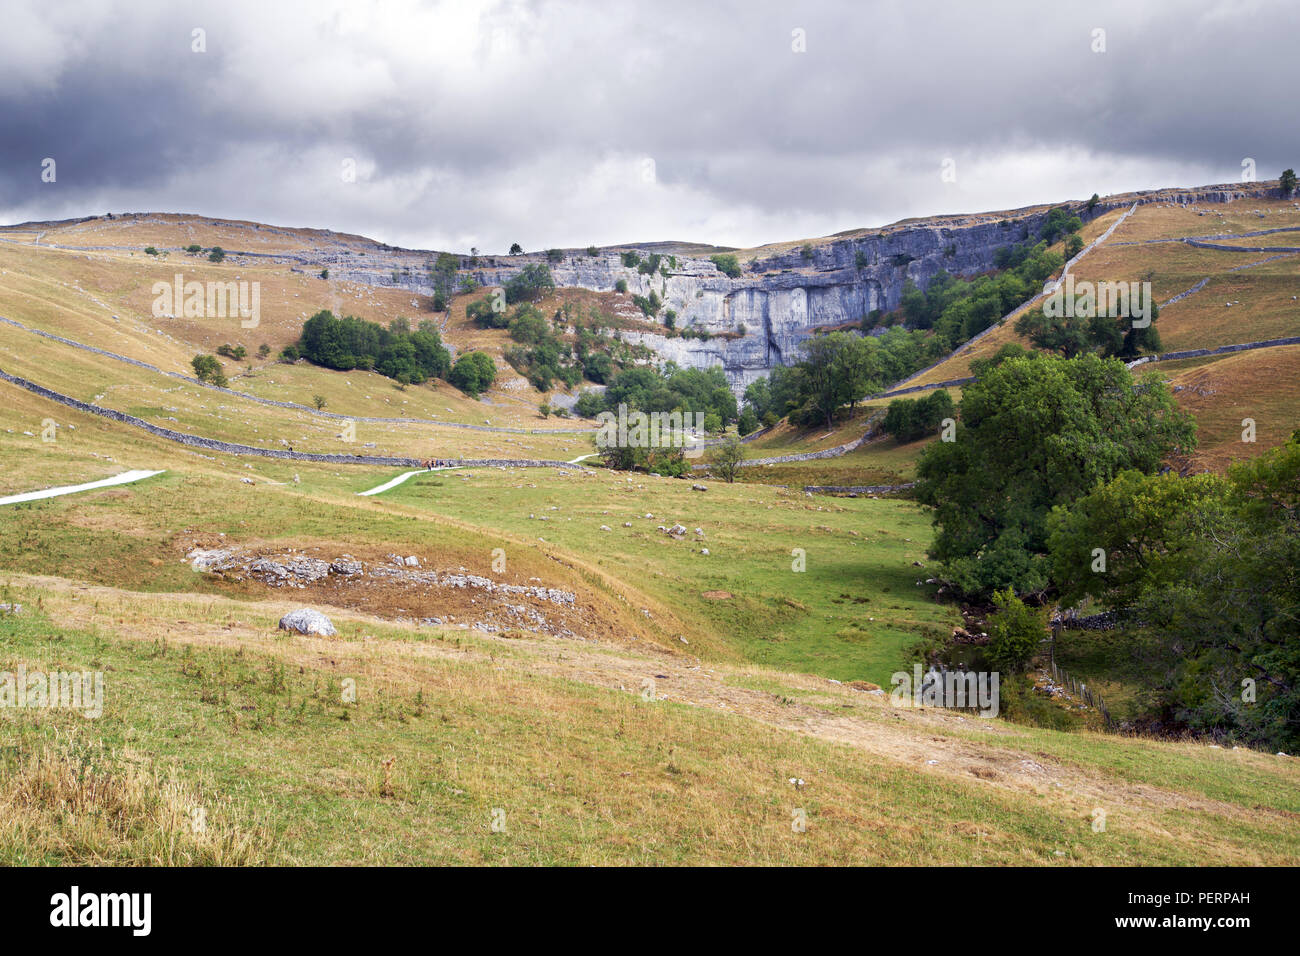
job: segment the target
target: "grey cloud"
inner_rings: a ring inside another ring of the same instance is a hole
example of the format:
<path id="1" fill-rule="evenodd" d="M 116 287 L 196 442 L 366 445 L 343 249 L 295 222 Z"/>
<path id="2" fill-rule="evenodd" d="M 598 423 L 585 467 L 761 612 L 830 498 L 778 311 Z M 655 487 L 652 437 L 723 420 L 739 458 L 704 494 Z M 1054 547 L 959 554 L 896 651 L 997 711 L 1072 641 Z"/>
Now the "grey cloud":
<path id="1" fill-rule="evenodd" d="M 239 3 L 64 6 L 56 18 L 35 1 L 15 11 L 0 56 L 0 217 L 10 220 L 147 209 L 171 209 L 365 232 L 385 241 L 446 248 L 472 238 L 484 250 L 670 237 L 741 245 L 824 233 L 913 215 L 995 208 L 1166 183 L 1231 180 L 1249 155 L 1265 177 L 1296 163 L 1300 136 L 1287 105 L 1300 73 L 1292 48 L 1300 11 L 1284 2 L 1103 3 L 636 3 L 516 2 L 356 5 Z M 337 170 L 348 156 L 369 172 L 353 189 L 343 188 Z M 653 158 L 658 182 L 648 187 L 635 180 L 641 158 Z M 58 160 L 58 183 L 40 183 L 40 161 L 50 155 Z M 958 184 L 940 182 L 939 162 L 957 159 Z M 207 30 L 207 53 L 190 53 L 190 30 Z M 1093 28 L 1106 30 L 1106 53 L 1090 50 Z M 791 51 L 794 29 L 805 30 L 807 53 Z"/>

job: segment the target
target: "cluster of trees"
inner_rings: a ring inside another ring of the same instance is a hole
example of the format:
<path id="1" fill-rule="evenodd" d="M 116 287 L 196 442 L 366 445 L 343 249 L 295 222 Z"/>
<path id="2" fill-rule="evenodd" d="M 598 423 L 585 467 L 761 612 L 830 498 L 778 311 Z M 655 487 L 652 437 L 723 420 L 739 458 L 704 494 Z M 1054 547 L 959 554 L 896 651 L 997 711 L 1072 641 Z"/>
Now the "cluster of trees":
<path id="1" fill-rule="evenodd" d="M 1121 361 L 1089 353 L 1070 359 L 1011 347 L 976 365 L 977 380 L 964 389 L 954 440 L 934 442 L 922 452 L 917 469 L 916 497 L 934 509 L 935 537 L 930 554 L 941 562 L 942 578 L 968 599 L 993 599 L 1000 609 L 991 625 L 990 661 L 1011 668 L 1025 661 L 1044 632 L 1042 616 L 1019 599 L 1072 606 L 1087 599 L 1121 613 L 1129 651 L 1145 676 L 1142 704 L 1161 722 L 1289 749 L 1300 744 L 1300 431 L 1283 447 L 1231 467 L 1226 477 L 1205 474 L 1182 477 L 1162 464 L 1186 455 L 1196 444 L 1194 422 L 1174 404 L 1169 388 L 1153 374 L 1136 382 Z"/>
<path id="2" fill-rule="evenodd" d="M 934 434 L 945 419 L 954 419 L 955 407 L 951 397 L 946 390 L 938 389 L 919 399 L 899 399 L 890 403 L 882 426 L 883 431 L 897 439 L 901 443 L 908 443 L 925 436 Z"/>
<path id="3" fill-rule="evenodd" d="M 433 377 L 447 378 L 450 368 L 450 357 L 435 326 L 426 320 L 413 331 L 405 318 L 395 319 L 387 328 L 377 323 L 351 316 L 336 317 L 330 310 L 321 310 L 305 322 L 298 345 L 287 347 L 281 358 L 292 360 L 300 356 L 315 364 L 337 370 L 374 370 L 403 384 L 417 384 Z"/>
<path id="4" fill-rule="evenodd" d="M 996 255 L 995 263 L 1000 271 L 995 275 L 983 275 L 971 280 L 960 279 L 945 272 L 938 273 L 923 292 L 909 279 L 905 285 L 901 301 L 902 316 L 909 328 L 933 330 L 939 354 L 944 354 L 986 329 L 1014 308 L 1041 291 L 1044 281 L 1064 265 L 1062 254 L 1049 251 L 1047 241 L 1003 247 Z"/>
<path id="5" fill-rule="evenodd" d="M 917 465 L 916 497 L 934 509 L 935 536 L 930 555 L 942 562 L 945 578 L 966 597 L 985 598 L 994 590 L 1011 587 L 1019 593 L 1045 594 L 1052 584 L 1047 553 L 1047 518 L 1053 507 L 1070 502 L 1127 469 L 1154 474 L 1168 456 L 1195 448 L 1195 427 L 1190 418 L 1176 408 L 1169 388 L 1152 375 L 1137 383 L 1121 361 L 1090 355 L 1067 359 L 1012 349 L 975 365 L 977 380 L 965 387 L 953 440 L 934 442 L 923 450 Z"/>
<path id="6" fill-rule="evenodd" d="M 505 358 L 539 390 L 549 391 L 557 379 L 571 387 L 585 378 L 598 384 L 608 383 L 619 368 L 633 361 L 632 351 L 624 344 L 604 334 L 602 330 L 608 319 L 593 307 L 585 324 L 570 303 L 563 304 L 548 323 L 544 315 L 535 305 L 525 302 L 510 310 L 498 310 L 491 295 L 468 303 L 466 317 L 482 328 L 507 329 L 513 339 L 521 344 L 506 350 Z M 557 332 L 571 325 L 575 328 L 575 343 L 569 346 Z M 621 353 L 618 359 L 611 356 L 613 352 Z"/>
<path id="7" fill-rule="evenodd" d="M 720 367 L 705 369 L 683 369 L 670 362 L 663 367 L 633 366 L 621 371 L 614 376 L 603 393 L 587 392 L 580 397 L 574 409 L 584 417 L 593 417 L 601 411 L 615 411 L 624 403 L 630 411 L 655 412 L 681 412 L 704 415 L 705 430 L 717 432 L 738 418 L 737 402 Z"/>
<path id="8" fill-rule="evenodd" d="M 1068 358 L 1092 350 L 1104 356 L 1134 359 L 1143 352 L 1158 353 L 1163 348 L 1155 323 L 1159 315 L 1158 305 L 1152 300 L 1149 304 L 1149 324 L 1141 325 L 1135 324 L 1133 317 L 1100 314 L 1051 316 L 1046 307 L 1030 309 L 1016 320 L 1015 331 L 1030 341 L 1036 348 L 1061 354 Z"/>
<path id="9" fill-rule="evenodd" d="M 1286 445 L 1230 468 L 1226 477 L 1204 474 L 1183 478 L 1171 473 L 1152 475 L 1129 469 L 1053 512 L 1048 519 L 1048 549 L 1053 580 L 1064 603 L 1090 597 L 1111 608 L 1126 610 L 1133 639 L 1131 650 L 1151 679 L 1147 703 L 1159 720 L 1207 732 L 1227 733 L 1251 743 L 1294 749 L 1300 742 L 1300 435 L 1297 431 Z"/>
<path id="10" fill-rule="evenodd" d="M 531 384 L 540 391 L 550 391 L 556 378 L 571 387 L 581 381 L 584 373 L 583 366 L 573 360 L 571 347 L 560 339 L 539 309 L 525 302 L 514 310 L 507 327 L 511 337 L 522 345 L 509 348 L 505 354 L 507 361 L 528 378 Z M 562 313 L 557 311 L 555 319 L 557 324 L 562 322 Z"/>
<path id="11" fill-rule="evenodd" d="M 894 327 L 877 337 L 862 337 L 851 333 L 837 332 L 815 337 L 804 343 L 805 358 L 793 366 L 775 368 L 770 375 L 752 382 L 743 397 L 760 422 L 771 424 L 787 415 L 795 425 L 832 424 L 836 411 L 845 405 L 854 406 L 858 400 L 928 365 L 940 356 L 933 338 L 920 331 Z"/>

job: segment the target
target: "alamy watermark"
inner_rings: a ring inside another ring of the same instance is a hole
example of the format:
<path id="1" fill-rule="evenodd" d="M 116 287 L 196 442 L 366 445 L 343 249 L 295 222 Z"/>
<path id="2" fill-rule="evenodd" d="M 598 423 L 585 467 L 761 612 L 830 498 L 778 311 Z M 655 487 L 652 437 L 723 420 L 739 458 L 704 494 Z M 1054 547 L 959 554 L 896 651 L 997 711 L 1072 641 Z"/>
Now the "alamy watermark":
<path id="1" fill-rule="evenodd" d="M 1086 280 L 1076 282 L 1072 274 L 1067 274 L 1064 280 L 1043 301 L 1043 314 L 1048 318 L 1060 318 L 1125 317 L 1133 319 L 1132 326 L 1139 329 L 1150 327 L 1152 318 L 1152 295 L 1150 282 L 1105 281 L 1097 282 Z"/>
<path id="2" fill-rule="evenodd" d="M 980 717 L 993 718 L 998 715 L 1000 704 L 1000 676 L 998 672 L 957 671 L 951 670 L 922 672 L 921 664 L 915 664 L 912 673 L 900 671 L 891 675 L 891 702 L 896 706 L 906 705 L 978 710 Z"/>
<path id="3" fill-rule="evenodd" d="M 698 412 L 654 412 L 649 414 L 639 411 L 629 412 L 626 404 L 621 403 L 616 414 L 610 411 L 602 411 L 596 416 L 600 425 L 597 432 L 596 443 L 599 448 L 684 448 L 684 457 L 693 458 L 702 454 L 703 447 L 694 442 L 695 436 L 704 431 L 705 414 Z"/>
<path id="4" fill-rule="evenodd" d="M 201 282 L 194 280 L 186 282 L 182 274 L 176 273 L 172 283 L 161 281 L 154 283 L 151 290 L 155 297 L 151 312 L 155 318 L 217 318 L 238 317 L 242 328 L 248 329 L 257 328 L 260 323 L 260 282 L 243 280 L 221 282 L 215 281 Z"/>
<path id="5" fill-rule="evenodd" d="M 103 715 L 104 672 L 54 672 L 28 671 L 25 664 L 20 664 L 16 673 L 7 671 L 0 672 L 0 709 L 11 708 L 46 709 L 68 709 L 80 712 L 85 718 L 94 719 Z"/>

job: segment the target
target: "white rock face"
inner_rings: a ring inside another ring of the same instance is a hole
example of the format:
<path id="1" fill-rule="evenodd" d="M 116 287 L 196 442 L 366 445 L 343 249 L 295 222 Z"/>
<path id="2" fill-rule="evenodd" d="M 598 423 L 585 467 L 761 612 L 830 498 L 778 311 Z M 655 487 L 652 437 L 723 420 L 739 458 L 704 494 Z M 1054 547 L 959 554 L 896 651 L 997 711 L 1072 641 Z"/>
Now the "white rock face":
<path id="1" fill-rule="evenodd" d="M 290 612 L 281 618 L 278 625 L 280 629 L 303 634 L 313 634 L 323 636 L 336 636 L 336 631 L 330 620 L 323 613 L 307 608 Z"/>

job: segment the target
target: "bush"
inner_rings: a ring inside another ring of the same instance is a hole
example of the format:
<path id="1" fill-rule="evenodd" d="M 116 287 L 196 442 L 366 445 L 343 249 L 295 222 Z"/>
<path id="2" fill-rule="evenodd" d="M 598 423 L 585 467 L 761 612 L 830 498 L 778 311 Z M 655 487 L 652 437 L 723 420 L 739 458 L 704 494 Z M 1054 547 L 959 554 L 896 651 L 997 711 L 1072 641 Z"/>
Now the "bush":
<path id="1" fill-rule="evenodd" d="M 271 349 L 270 345 L 266 343 L 262 343 L 257 350 L 257 354 L 259 358 L 264 359 L 270 355 Z"/>
<path id="2" fill-rule="evenodd" d="M 742 273 L 737 258 L 734 254 L 718 254 L 710 257 L 715 266 L 724 274 L 731 278 L 738 278 Z"/>
<path id="3" fill-rule="evenodd" d="M 985 653 L 990 663 L 1000 671 L 1015 673 L 1022 671 L 1030 659 L 1036 654 L 1045 635 L 1045 611 L 1030 608 L 1008 588 L 993 593 L 993 601 L 998 610 L 990 616 L 988 625 L 990 638 Z"/>
<path id="4" fill-rule="evenodd" d="M 547 250 L 546 253 L 547 260 L 553 264 L 562 262 L 564 258 L 564 254 L 562 250 L 553 248 Z"/>
<path id="5" fill-rule="evenodd" d="M 615 292 L 622 294 L 626 294 L 628 291 L 628 284 L 625 279 L 619 278 L 615 284 Z"/>
<path id="6" fill-rule="evenodd" d="M 327 404 L 327 400 L 325 396 L 319 394 L 315 394 L 312 400 L 313 406 L 318 410 L 323 410 Z"/>
<path id="7" fill-rule="evenodd" d="M 224 250 L 220 246 L 216 246 L 211 249 L 208 258 L 210 262 L 219 263 L 223 261 L 225 256 Z"/>
<path id="8" fill-rule="evenodd" d="M 508 254 L 512 256 L 522 255 L 523 251 L 521 245 L 518 243 L 513 243 L 510 247 Z"/>
<path id="9" fill-rule="evenodd" d="M 239 362 L 245 358 L 247 353 L 246 349 L 243 345 L 233 346 L 229 344 L 223 344 L 216 349 L 217 354 Z"/>
<path id="10" fill-rule="evenodd" d="M 147 246 L 144 250 L 145 254 L 152 256 L 156 256 L 159 254 L 157 249 L 152 246 Z"/>
<path id="11" fill-rule="evenodd" d="M 185 252 L 192 255 L 198 254 L 202 252 L 202 247 L 196 243 L 185 247 Z"/>
<path id="12" fill-rule="evenodd" d="M 599 249 L 594 245 L 587 247 L 586 254 L 590 257 L 596 257 L 599 253 Z"/>

